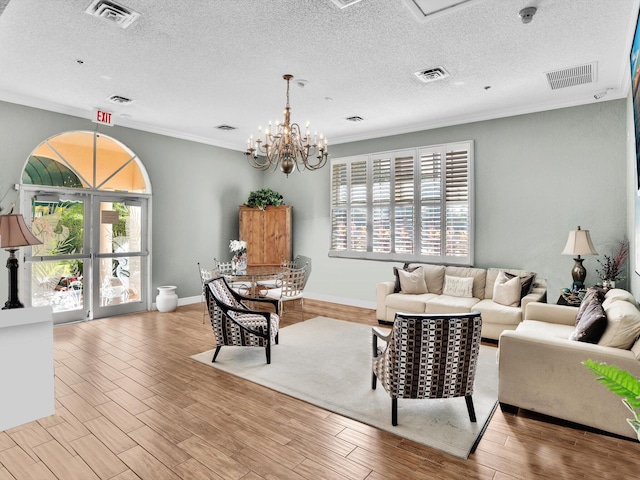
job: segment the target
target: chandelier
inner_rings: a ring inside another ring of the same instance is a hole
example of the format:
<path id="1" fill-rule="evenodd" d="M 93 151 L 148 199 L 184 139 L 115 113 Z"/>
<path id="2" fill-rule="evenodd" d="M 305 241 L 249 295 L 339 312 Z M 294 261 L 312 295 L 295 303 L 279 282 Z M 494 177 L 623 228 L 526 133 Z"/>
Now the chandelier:
<path id="1" fill-rule="evenodd" d="M 245 154 L 253 167 L 263 170 L 275 170 L 278 166 L 288 176 L 295 169 L 302 171 L 306 169 L 313 170 L 319 169 L 326 164 L 328 156 L 328 143 L 321 133 L 320 137 L 315 133 L 312 144 L 308 121 L 304 136 L 297 123 L 290 124 L 289 86 L 293 75 L 287 74 L 282 77 L 287 82 L 286 105 L 284 112 L 284 122 L 276 124 L 275 129 L 272 134 L 270 122 L 264 133 L 264 141 L 262 137 L 262 128 L 258 128 L 257 138 L 254 142 L 253 135 L 249 137 Z"/>

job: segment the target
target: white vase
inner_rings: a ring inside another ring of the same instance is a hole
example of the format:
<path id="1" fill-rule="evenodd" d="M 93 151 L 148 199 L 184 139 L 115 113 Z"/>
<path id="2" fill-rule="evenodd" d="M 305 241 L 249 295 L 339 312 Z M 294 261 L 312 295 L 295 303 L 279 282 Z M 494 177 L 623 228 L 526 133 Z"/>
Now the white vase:
<path id="1" fill-rule="evenodd" d="M 178 301 L 178 297 L 176 293 L 177 286 L 159 286 L 157 288 L 159 293 L 156 298 L 156 306 L 159 312 L 170 312 L 174 311 L 177 307 Z"/>

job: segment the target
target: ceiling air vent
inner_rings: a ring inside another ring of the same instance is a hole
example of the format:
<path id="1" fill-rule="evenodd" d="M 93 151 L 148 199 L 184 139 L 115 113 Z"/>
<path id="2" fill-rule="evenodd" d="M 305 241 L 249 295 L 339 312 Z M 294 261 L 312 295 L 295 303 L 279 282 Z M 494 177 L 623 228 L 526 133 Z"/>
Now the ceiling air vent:
<path id="1" fill-rule="evenodd" d="M 414 71 L 414 75 L 423 82 L 427 83 L 449 77 L 449 74 L 443 66 L 439 66 L 432 68 L 415 72 Z"/>
<path id="2" fill-rule="evenodd" d="M 349 116 L 351 117 L 346 117 L 346 120 L 353 122 L 359 122 L 364 120 L 362 117 L 358 116 Z"/>
<path id="3" fill-rule="evenodd" d="M 217 129 L 224 131 L 229 131 L 234 130 L 237 128 L 229 125 L 223 124 L 215 127 Z"/>
<path id="4" fill-rule="evenodd" d="M 121 105 L 131 104 L 133 100 L 130 99 L 126 97 L 118 95 L 113 95 L 108 98 L 110 102 Z"/>
<path id="5" fill-rule="evenodd" d="M 596 82 L 597 78 L 597 62 L 593 62 L 586 64 L 549 72 L 546 72 L 548 83 L 552 90 Z"/>
<path id="6" fill-rule="evenodd" d="M 140 15 L 140 14 L 126 7 L 109 0 L 93 0 L 85 12 L 91 15 L 111 22 L 116 24 L 122 28 L 128 28 Z"/>

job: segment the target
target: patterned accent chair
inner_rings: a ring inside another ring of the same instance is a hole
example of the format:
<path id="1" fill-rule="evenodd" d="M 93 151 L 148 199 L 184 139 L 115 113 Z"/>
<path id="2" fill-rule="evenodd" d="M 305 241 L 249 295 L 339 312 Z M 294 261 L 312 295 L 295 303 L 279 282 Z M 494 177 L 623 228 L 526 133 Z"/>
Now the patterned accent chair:
<path id="1" fill-rule="evenodd" d="M 238 293 L 231 288 L 224 277 L 216 277 L 206 283 L 205 293 L 212 326 L 216 342 L 216 347 L 212 362 L 216 360 L 222 346 L 226 345 L 264 347 L 266 351 L 267 364 L 271 364 L 271 344 L 278 344 L 279 318 L 279 308 L 278 301 L 272 299 L 247 297 Z M 273 305 L 275 312 L 251 310 L 245 305 L 244 301 L 267 303 Z"/>
<path id="2" fill-rule="evenodd" d="M 397 398 L 448 398 L 464 396 L 471 422 L 476 422 L 476 418 L 472 398 L 477 359 L 480 347 L 482 320 L 479 311 L 466 314 L 409 314 L 397 313 L 391 331 L 386 333 L 377 327 L 373 328 L 372 390 L 376 388 L 377 378 L 392 398 L 392 425 L 397 426 Z M 378 348 L 378 338 L 386 342 L 385 349 Z"/>

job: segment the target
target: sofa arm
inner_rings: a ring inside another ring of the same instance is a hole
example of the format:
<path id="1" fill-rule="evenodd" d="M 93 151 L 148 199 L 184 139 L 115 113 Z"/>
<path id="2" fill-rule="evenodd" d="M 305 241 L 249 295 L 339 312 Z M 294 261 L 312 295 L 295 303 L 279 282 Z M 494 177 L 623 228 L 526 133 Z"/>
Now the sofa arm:
<path id="1" fill-rule="evenodd" d="M 595 375 L 581 363 L 588 359 L 617 366 L 640 378 L 640 364 L 631 351 L 553 337 L 541 337 L 532 332 L 505 331 L 501 336 L 498 354 L 499 372 L 499 391 L 498 398 L 500 402 L 633 438 L 633 431 L 626 421 L 629 415 L 619 397 L 609 391 L 597 381 Z"/>
<path id="2" fill-rule="evenodd" d="M 395 281 L 385 281 L 377 284 L 376 287 L 376 293 L 377 319 L 382 320 L 386 320 L 386 297 L 394 292 Z"/>
<path id="3" fill-rule="evenodd" d="M 532 302 L 527 304 L 525 311 L 524 320 L 534 320 L 556 324 L 575 325 L 576 318 L 579 308 L 575 307 L 535 302 Z"/>
<path id="4" fill-rule="evenodd" d="M 525 296 L 521 299 L 521 307 L 523 311 L 524 311 L 529 303 L 536 302 L 546 302 L 546 289 L 537 289 L 531 292 Z"/>

